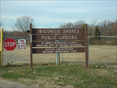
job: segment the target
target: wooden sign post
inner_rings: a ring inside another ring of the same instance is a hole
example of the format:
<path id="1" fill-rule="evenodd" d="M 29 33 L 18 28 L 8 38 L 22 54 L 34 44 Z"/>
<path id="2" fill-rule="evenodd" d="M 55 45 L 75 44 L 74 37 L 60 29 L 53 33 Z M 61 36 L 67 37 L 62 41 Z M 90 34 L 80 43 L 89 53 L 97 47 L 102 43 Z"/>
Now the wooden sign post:
<path id="1" fill-rule="evenodd" d="M 87 29 L 87 24 L 85 24 L 85 65 L 87 69 L 88 67 L 88 52 L 87 39 L 87 34 L 88 36 Z"/>
<path id="2" fill-rule="evenodd" d="M 30 24 L 30 56 L 31 68 L 33 72 L 33 62 L 32 57 L 33 59 L 32 54 L 32 24 Z"/>

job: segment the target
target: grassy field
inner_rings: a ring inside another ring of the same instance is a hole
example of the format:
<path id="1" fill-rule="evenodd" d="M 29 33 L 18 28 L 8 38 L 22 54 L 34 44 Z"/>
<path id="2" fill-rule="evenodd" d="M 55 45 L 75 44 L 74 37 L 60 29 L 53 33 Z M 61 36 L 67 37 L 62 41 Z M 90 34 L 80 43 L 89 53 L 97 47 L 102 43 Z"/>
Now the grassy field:
<path id="1" fill-rule="evenodd" d="M 29 65 L 30 61 L 30 49 L 28 45 L 26 48 L 26 50 L 18 50 L 17 48 L 13 51 L 5 51 L 7 50 L 3 49 L 3 55 L 8 55 L 6 54 L 12 55 L 23 58 L 23 59 L 27 59 L 29 61 L 21 62 L 14 62 L 11 64 L 4 65 L 2 69 L 1 68 L 1 72 L 0 76 L 5 79 L 8 79 L 12 81 L 19 82 L 21 83 L 29 86 L 33 84 L 36 85 L 47 88 L 49 87 L 50 88 L 62 87 L 67 88 L 117 88 L 117 46 L 96 45 L 95 45 L 91 45 L 90 47 L 89 45 L 89 68 L 87 69 L 85 69 L 85 53 L 65 53 L 63 54 L 63 58 L 64 62 L 60 62 L 58 65 L 55 65 L 55 54 L 34 54 L 33 57 L 34 70 L 32 72 Z M 62 54 L 60 54 L 61 61 L 62 61 Z"/>
<path id="2" fill-rule="evenodd" d="M 101 64 L 102 63 L 109 63 L 116 64 L 117 66 L 117 46 L 113 46 L 101 45 L 90 45 L 89 48 L 89 62 L 90 64 L 97 63 Z M 26 50 L 18 50 L 18 48 L 17 48 L 13 51 L 5 51 L 7 50 L 3 49 L 3 55 L 7 55 L 8 54 L 20 57 L 29 61 L 25 62 L 26 63 L 30 63 L 30 47 L 28 46 L 27 45 Z M 33 54 L 33 63 L 44 63 L 55 62 L 55 60 L 56 54 Z M 72 62 L 83 62 L 84 64 L 85 60 L 85 53 L 63 53 L 63 61 Z M 62 54 L 60 54 L 60 59 L 62 62 Z M 22 63 L 20 62 L 14 62 L 17 63 Z"/>
<path id="3" fill-rule="evenodd" d="M 27 64 L 17 65 L 9 65 L 4 66 L 1 70 L 1 72 L 0 76 L 4 78 L 4 79 L 8 79 L 12 81 L 19 82 L 21 83 L 29 86 L 33 84 L 34 85 L 36 85 L 40 87 L 51 88 L 59 88 L 57 87 L 62 88 L 60 87 L 69 88 L 117 88 L 117 69 L 113 68 L 108 68 L 105 66 L 101 67 L 97 66 L 89 66 L 89 68 L 87 69 L 82 65 L 75 65 L 71 63 L 67 63 L 63 62 L 56 65 L 52 63 L 48 64 L 40 64 L 36 65 L 35 63 L 34 70 L 32 71 L 30 70 L 30 66 L 26 65 Z"/>

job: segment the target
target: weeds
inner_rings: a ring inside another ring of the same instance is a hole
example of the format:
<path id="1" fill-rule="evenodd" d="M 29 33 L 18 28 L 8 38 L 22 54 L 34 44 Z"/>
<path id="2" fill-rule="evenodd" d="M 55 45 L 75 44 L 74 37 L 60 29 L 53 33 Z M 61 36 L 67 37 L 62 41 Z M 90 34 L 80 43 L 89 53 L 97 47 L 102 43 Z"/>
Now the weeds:
<path id="1" fill-rule="evenodd" d="M 110 88 L 117 87 L 117 85 L 114 85 L 117 83 L 117 79 L 114 78 L 117 76 L 117 74 L 116 74 L 111 73 L 114 71 L 110 71 L 110 69 L 113 70 L 116 68 L 108 68 L 104 65 L 100 66 L 96 65 L 89 65 L 89 68 L 87 69 L 85 69 L 85 66 L 81 65 L 77 65 L 72 63 L 68 63 L 62 62 L 57 65 L 52 63 L 48 64 L 34 64 L 36 65 L 32 68 L 35 70 L 31 71 L 30 68 L 31 67 L 27 64 L 18 65 L 11 66 L 13 65 L 5 66 L 1 69 L 1 74 L 0 76 L 6 79 L 12 79 L 20 82 L 21 83 L 28 84 L 29 86 L 28 82 L 33 83 L 34 83 L 40 86 L 44 86 L 43 83 L 44 80 L 45 85 L 50 85 L 52 83 L 58 86 L 64 87 L 65 86 L 70 85 L 74 87 L 75 88 L 94 88 Z M 19 79 L 22 79 L 23 77 L 24 81 Z M 25 81 L 26 79 L 29 81 Z M 109 74 L 104 74 L 107 73 Z M 40 81 L 41 80 L 43 81 Z"/>

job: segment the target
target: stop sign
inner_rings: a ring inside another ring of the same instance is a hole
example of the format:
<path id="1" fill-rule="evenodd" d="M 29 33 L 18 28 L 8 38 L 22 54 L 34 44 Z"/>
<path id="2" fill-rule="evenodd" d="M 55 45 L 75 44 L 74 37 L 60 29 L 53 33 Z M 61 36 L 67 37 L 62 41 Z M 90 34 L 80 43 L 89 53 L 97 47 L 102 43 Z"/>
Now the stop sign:
<path id="1" fill-rule="evenodd" d="M 3 43 L 4 47 L 7 51 L 13 51 L 16 47 L 16 41 L 12 38 L 8 38 L 6 39 L 5 39 Z"/>

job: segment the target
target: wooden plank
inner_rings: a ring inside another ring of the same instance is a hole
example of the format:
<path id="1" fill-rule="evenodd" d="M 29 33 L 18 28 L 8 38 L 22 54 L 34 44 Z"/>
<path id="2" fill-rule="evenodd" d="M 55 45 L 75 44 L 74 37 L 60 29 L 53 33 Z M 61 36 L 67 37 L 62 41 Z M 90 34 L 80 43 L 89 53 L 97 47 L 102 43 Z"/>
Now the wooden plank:
<path id="1" fill-rule="evenodd" d="M 32 42 L 32 47 L 49 47 L 62 46 L 85 46 L 85 41 L 73 41 L 67 42 L 69 41 L 66 41 L 62 42 Z"/>
<path id="2" fill-rule="evenodd" d="M 32 40 L 85 40 L 85 35 L 32 35 Z"/>
<path id="3" fill-rule="evenodd" d="M 71 28 L 63 28 L 65 29 L 61 28 L 32 28 L 32 34 L 85 34 L 85 29 Z"/>
<path id="4" fill-rule="evenodd" d="M 80 47 L 78 48 L 33 48 L 32 51 L 33 54 L 44 53 L 42 54 L 51 53 L 74 53 L 81 52 L 85 52 L 85 47 Z"/>

